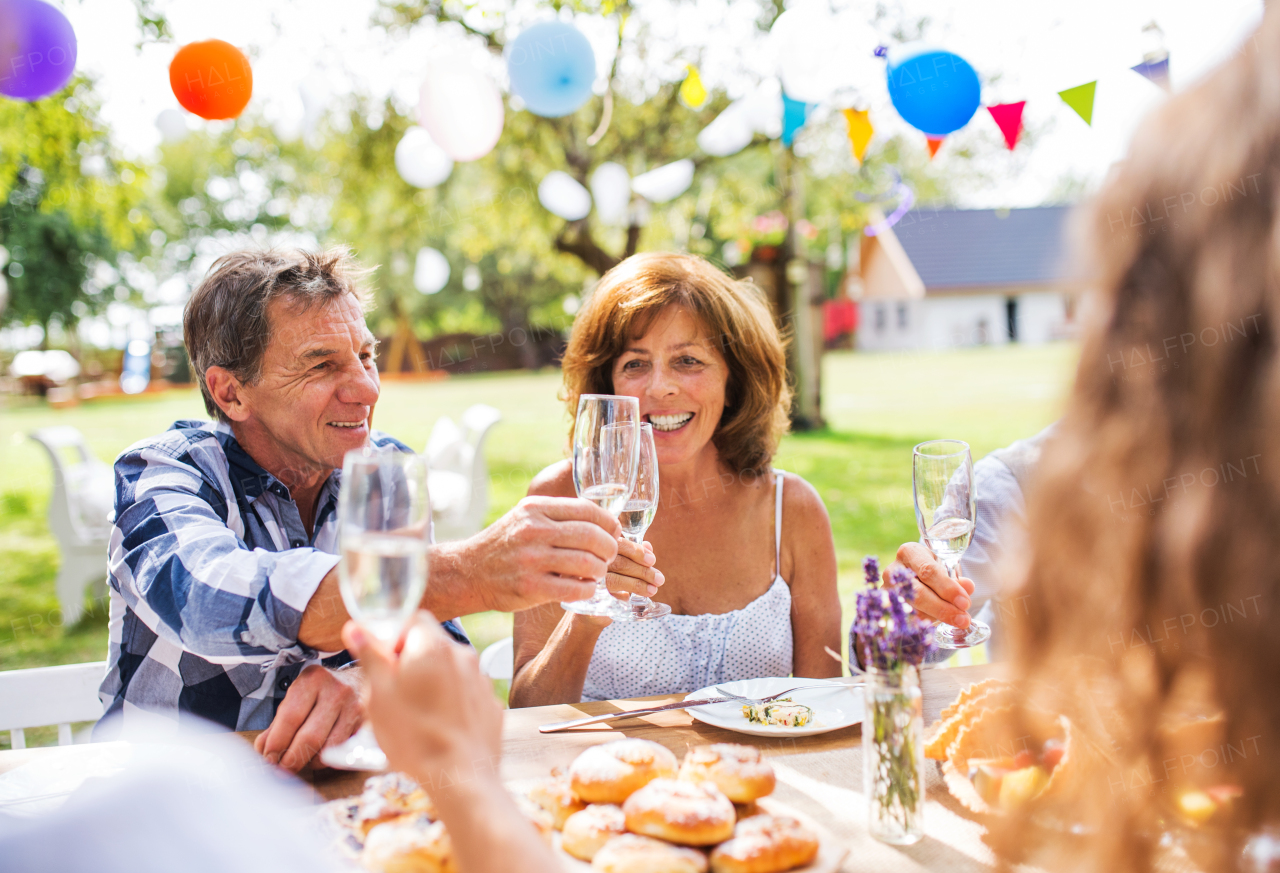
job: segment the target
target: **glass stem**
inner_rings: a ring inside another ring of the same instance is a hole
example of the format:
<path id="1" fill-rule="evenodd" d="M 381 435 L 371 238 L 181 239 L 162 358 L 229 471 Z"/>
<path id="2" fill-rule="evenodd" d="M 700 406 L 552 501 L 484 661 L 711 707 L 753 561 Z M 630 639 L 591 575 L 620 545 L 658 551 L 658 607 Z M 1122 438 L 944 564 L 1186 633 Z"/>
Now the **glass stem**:
<path id="1" fill-rule="evenodd" d="M 644 537 L 645 531 L 641 531 L 635 535 L 623 534 L 625 538 L 639 547 L 643 550 Z M 647 604 L 651 602 L 649 598 L 633 593 L 630 596 L 630 603 Z"/>

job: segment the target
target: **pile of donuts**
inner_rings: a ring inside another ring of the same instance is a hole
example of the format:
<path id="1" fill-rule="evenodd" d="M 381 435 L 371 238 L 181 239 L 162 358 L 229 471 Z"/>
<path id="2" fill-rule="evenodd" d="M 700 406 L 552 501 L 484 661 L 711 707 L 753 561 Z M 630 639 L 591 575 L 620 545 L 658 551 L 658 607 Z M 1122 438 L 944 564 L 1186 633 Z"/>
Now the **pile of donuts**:
<path id="1" fill-rule="evenodd" d="M 761 810 L 755 801 L 773 792 L 777 778 L 757 748 L 729 743 L 690 748 L 682 763 L 663 745 L 632 737 L 587 748 L 563 773 L 554 774 L 531 790 L 528 797 L 551 816 L 553 827 L 560 831 L 561 849 L 604 873 L 725 873 L 778 873 L 811 863 L 820 849 L 817 835 L 794 818 L 771 815 Z"/>

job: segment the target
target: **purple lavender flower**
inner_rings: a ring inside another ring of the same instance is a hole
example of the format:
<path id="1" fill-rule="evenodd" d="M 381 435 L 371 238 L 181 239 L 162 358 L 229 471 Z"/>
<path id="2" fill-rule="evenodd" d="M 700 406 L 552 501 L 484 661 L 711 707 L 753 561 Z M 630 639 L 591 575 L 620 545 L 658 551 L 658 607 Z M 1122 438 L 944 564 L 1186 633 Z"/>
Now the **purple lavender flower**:
<path id="1" fill-rule="evenodd" d="M 931 626 L 917 615 L 913 607 L 915 574 L 905 567 L 895 567 L 890 574 L 890 585 L 876 588 L 879 576 L 877 562 L 869 556 L 864 563 L 869 587 L 857 595 L 855 619 L 850 629 L 851 644 L 860 646 L 863 666 L 889 670 L 903 664 L 919 665 L 936 648 Z"/>
<path id="2" fill-rule="evenodd" d="M 863 566 L 866 582 L 869 587 L 874 587 L 878 585 L 880 580 L 880 572 L 877 558 L 874 556 L 868 556 L 864 559 Z"/>

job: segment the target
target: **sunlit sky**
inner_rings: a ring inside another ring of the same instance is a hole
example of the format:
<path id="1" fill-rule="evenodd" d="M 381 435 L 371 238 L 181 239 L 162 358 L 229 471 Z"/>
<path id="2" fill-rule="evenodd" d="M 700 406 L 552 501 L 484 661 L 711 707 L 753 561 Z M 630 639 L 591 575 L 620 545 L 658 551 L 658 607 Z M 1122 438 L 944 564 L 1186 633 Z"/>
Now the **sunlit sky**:
<path id="1" fill-rule="evenodd" d="M 929 17 L 926 38 L 969 59 L 984 79 L 983 104 L 1028 100 L 1024 123 L 1039 134 L 1033 149 L 1024 148 L 990 165 L 998 184 L 965 193 L 966 206 L 1016 206 L 1040 203 L 1065 173 L 1096 182 L 1123 153 L 1136 124 L 1166 97 L 1160 89 L 1130 70 L 1155 43 L 1141 28 L 1154 19 L 1163 31 L 1175 89 L 1184 88 L 1237 48 L 1261 15 L 1262 0 L 1073 0 L 1067 3 L 1044 0 L 903 0 L 890 6 L 889 22 Z M 169 18 L 176 41 L 135 48 L 140 37 L 131 0 L 62 0 L 80 41 L 80 68 L 97 76 L 105 101 L 102 114 L 127 154 L 151 156 L 161 138 L 154 121 L 162 110 L 178 107 L 168 85 L 167 65 L 178 44 L 217 36 L 248 50 L 253 61 L 255 94 L 249 110 L 264 113 L 285 135 L 295 135 L 304 126 L 304 89 L 315 111 L 353 92 L 392 97 L 400 112 L 411 114 L 427 57 L 463 46 L 456 31 L 421 26 L 408 35 L 390 35 L 370 25 L 375 0 L 161 0 L 157 5 Z M 739 96 L 778 68 L 773 45 L 754 30 L 754 2 L 640 0 L 629 33 L 648 26 L 657 50 L 643 67 L 631 64 L 631 82 L 680 78 L 686 61 L 698 62 L 705 83 Z M 815 40 L 814 51 L 831 58 L 832 73 L 857 85 L 881 133 L 905 129 L 888 102 L 881 63 L 870 55 L 876 44 L 890 38 L 870 25 L 874 3 L 831 0 L 848 24 L 838 34 Z M 1057 98 L 1056 91 L 1098 79 L 1093 125 L 1089 127 Z M 607 22 L 580 17 L 578 22 L 593 41 L 602 72 L 616 45 Z M 997 135 L 995 125 L 983 109 L 959 136 Z M 548 14 L 525 0 L 518 0 L 515 22 L 532 22 Z M 502 64 L 493 58 L 489 68 L 501 80 Z M 207 122 L 188 116 L 192 128 Z M 506 9 L 510 4 L 493 0 L 488 4 Z"/>

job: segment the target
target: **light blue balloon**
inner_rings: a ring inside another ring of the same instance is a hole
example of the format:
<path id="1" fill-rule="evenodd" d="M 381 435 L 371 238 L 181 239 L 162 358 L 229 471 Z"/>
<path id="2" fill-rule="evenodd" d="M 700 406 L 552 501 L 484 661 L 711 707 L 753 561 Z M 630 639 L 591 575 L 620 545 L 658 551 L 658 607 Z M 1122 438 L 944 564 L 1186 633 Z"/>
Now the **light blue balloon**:
<path id="1" fill-rule="evenodd" d="M 967 124 L 979 107 L 981 86 L 977 74 L 969 63 L 957 55 L 919 42 L 898 45 L 889 51 L 886 71 L 889 93 L 895 109 L 908 124 L 930 136 L 946 136 Z"/>
<path id="2" fill-rule="evenodd" d="M 512 92 L 520 97 L 533 114 L 545 117 L 561 117 L 574 112 L 589 99 L 596 72 L 594 53 L 586 37 L 571 24 L 558 21 L 549 21 L 532 26 L 521 33 L 507 48 L 507 63 Z"/>

